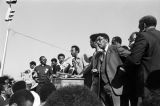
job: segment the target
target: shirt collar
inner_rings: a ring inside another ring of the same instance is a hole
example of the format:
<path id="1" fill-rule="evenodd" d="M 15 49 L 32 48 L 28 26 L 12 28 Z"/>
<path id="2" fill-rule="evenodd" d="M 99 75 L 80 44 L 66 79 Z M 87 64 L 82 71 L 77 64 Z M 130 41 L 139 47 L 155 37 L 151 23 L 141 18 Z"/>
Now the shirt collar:
<path id="1" fill-rule="evenodd" d="M 110 44 L 107 44 L 104 50 L 106 52 L 107 52 L 109 45 Z"/>
<path id="2" fill-rule="evenodd" d="M 155 26 L 151 26 L 147 28 L 146 27 L 146 31 L 150 31 L 155 30 Z"/>

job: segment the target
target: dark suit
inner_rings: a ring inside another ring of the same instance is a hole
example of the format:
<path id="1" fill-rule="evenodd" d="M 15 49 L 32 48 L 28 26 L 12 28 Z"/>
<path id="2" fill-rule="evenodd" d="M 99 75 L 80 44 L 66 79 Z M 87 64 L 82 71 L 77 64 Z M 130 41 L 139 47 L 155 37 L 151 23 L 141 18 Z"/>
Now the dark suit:
<path id="1" fill-rule="evenodd" d="M 125 67 L 126 71 L 133 71 L 139 74 L 137 76 L 137 82 L 136 80 L 137 85 L 136 86 L 137 96 L 144 97 L 148 94 L 145 89 L 145 82 L 147 78 L 147 77 L 150 73 L 151 72 L 155 70 L 160 70 L 160 58 L 159 60 L 160 54 L 160 31 L 157 30 L 153 28 L 145 32 L 138 33 L 138 35 L 136 39 L 135 43 L 132 48 L 131 51 L 131 53 L 127 58 L 124 64 L 124 69 Z M 135 71 L 133 70 L 136 66 L 138 68 Z"/>
<path id="2" fill-rule="evenodd" d="M 100 73 L 97 75 L 93 73 L 92 88 L 91 86 L 92 91 L 97 92 L 99 97 L 102 99 L 106 106 L 119 106 L 120 98 L 115 96 L 110 85 L 110 83 L 114 77 L 116 72 L 117 66 L 122 64 L 122 63 L 117 51 L 116 46 L 109 46 L 108 49 L 104 55 L 104 53 L 98 56 L 97 57 L 98 53 L 95 56 L 95 60 L 97 61 L 97 65 L 96 68 Z"/>

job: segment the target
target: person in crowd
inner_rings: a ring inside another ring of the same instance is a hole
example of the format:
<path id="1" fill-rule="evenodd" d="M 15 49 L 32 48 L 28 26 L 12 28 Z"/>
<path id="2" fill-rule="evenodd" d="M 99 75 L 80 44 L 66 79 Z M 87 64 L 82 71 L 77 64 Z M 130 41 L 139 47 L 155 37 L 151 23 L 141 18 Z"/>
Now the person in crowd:
<path id="1" fill-rule="evenodd" d="M 116 46 L 110 45 L 109 44 L 109 36 L 107 34 L 103 33 L 98 33 L 97 36 L 96 42 L 99 47 L 102 51 L 96 53 L 95 60 L 97 60 L 96 67 L 92 69 L 92 70 L 94 77 L 96 77 L 97 80 L 95 80 L 96 83 L 97 81 L 99 86 L 92 87 L 95 88 L 97 87 L 101 89 L 99 89 L 99 96 L 101 100 L 105 105 L 114 106 L 118 106 L 120 103 L 120 98 L 114 94 L 115 92 L 110 84 L 116 73 L 117 66 L 122 64 L 122 62 L 118 53 L 117 48 Z M 91 83 L 94 83 L 94 80 L 93 82 Z M 118 93 L 117 95 L 119 95 Z"/>
<path id="2" fill-rule="evenodd" d="M 55 73 L 60 71 L 60 67 L 57 62 L 57 59 L 56 58 L 52 58 L 51 61 L 51 65 L 53 72 L 53 74 L 57 74 Z"/>
<path id="3" fill-rule="evenodd" d="M 33 72 L 35 67 L 36 67 L 36 62 L 34 61 L 32 61 L 29 63 L 31 71 Z"/>
<path id="4" fill-rule="evenodd" d="M 37 74 L 38 76 L 38 82 L 37 91 L 35 91 L 39 94 L 40 89 L 42 85 L 46 83 L 50 83 L 50 79 L 52 74 L 53 74 L 51 66 L 50 66 L 46 64 L 47 60 L 45 57 L 46 56 L 42 56 L 38 59 L 40 60 L 40 65 L 36 66 L 34 70 Z"/>
<path id="5" fill-rule="evenodd" d="M 67 63 L 67 59 L 65 59 L 65 55 L 62 53 L 61 53 L 59 54 L 58 55 L 59 64 L 60 68 L 60 72 L 64 73 L 68 73 L 71 65 L 69 64 L 71 63 Z"/>
<path id="6" fill-rule="evenodd" d="M 121 37 L 117 36 L 116 36 L 112 38 L 112 45 L 115 45 L 117 48 L 119 54 L 122 60 L 128 56 L 131 52 L 130 52 L 128 47 L 126 46 L 122 46 L 121 43 L 122 45 L 122 41 Z"/>
<path id="7" fill-rule="evenodd" d="M 35 61 L 31 61 L 30 64 L 30 68 L 32 75 L 32 83 L 30 88 L 32 91 L 36 91 L 38 83 L 38 75 L 37 74 L 34 70 L 36 66 L 36 62 Z"/>
<path id="8" fill-rule="evenodd" d="M 8 82 L 10 81 L 8 80 L 12 79 L 10 77 L 5 75 L 5 76 L 0 77 L 0 104 L 2 104 L 2 106 L 8 104 L 9 99 L 12 94 L 11 88 L 12 84 Z"/>
<path id="9" fill-rule="evenodd" d="M 17 92 L 17 91 L 24 90 L 30 90 L 30 91 L 32 94 L 34 98 L 33 106 L 39 106 L 40 104 L 40 98 L 38 94 L 36 92 L 29 89 L 28 88 L 26 82 L 22 80 L 23 81 L 17 81 L 12 87 L 13 94 Z"/>
<path id="10" fill-rule="evenodd" d="M 76 86 L 71 85 L 73 86 L 67 86 L 59 89 L 54 92 L 50 95 L 46 101 L 47 102 L 43 105 L 46 106 L 102 106 L 101 102 L 98 99 L 94 93 L 90 91 L 87 87 L 83 86 L 75 85 Z"/>
<path id="11" fill-rule="evenodd" d="M 84 60 L 84 57 L 80 57 L 79 52 L 80 54 L 80 48 L 78 46 L 74 45 L 71 47 L 71 54 L 73 58 L 72 61 L 73 65 L 74 63 L 75 68 L 75 72 L 79 75 L 80 75 L 85 67 L 86 66 L 89 64 Z"/>
<path id="12" fill-rule="evenodd" d="M 156 70 L 160 70 L 160 59 L 157 57 L 160 57 L 160 47 L 159 49 L 160 43 L 160 31 L 159 31 L 156 29 L 157 21 L 155 17 L 153 16 L 148 15 L 143 17 L 139 20 L 139 27 L 140 31 L 137 35 L 135 42 L 132 48 L 131 49 L 131 54 L 127 57 L 125 62 L 124 65 L 120 66 L 118 70 L 121 70 L 124 74 L 119 75 L 119 78 L 124 77 L 126 72 L 128 71 L 132 71 L 136 74 L 137 73 L 136 83 L 137 83 L 135 91 L 136 91 L 137 96 L 141 98 L 141 102 L 149 93 L 149 91 L 145 85 L 147 77 L 151 72 Z M 118 82 L 118 77 L 117 80 Z"/>
<path id="13" fill-rule="evenodd" d="M 0 106 L 5 106 L 9 103 L 8 100 L 10 100 L 6 97 L 6 93 L 5 90 L 4 85 L 0 84 Z"/>
<path id="14" fill-rule="evenodd" d="M 99 85 L 97 77 L 94 77 L 92 71 L 90 71 L 96 67 L 97 60 L 96 62 L 95 56 L 97 52 L 101 51 L 96 42 L 97 34 L 92 34 L 90 37 L 90 44 L 91 48 L 95 49 L 95 52 L 94 52 L 92 57 L 90 58 L 90 62 L 88 66 L 88 68 L 87 66 L 85 70 L 84 68 L 83 77 L 85 78 L 84 82 L 86 86 L 87 85 L 90 89 L 91 87 L 91 89 L 97 96 L 98 98 L 99 96 L 98 97 L 99 93 L 99 88 L 97 86 Z"/>
<path id="15" fill-rule="evenodd" d="M 135 42 L 137 35 L 138 32 L 133 32 L 130 36 L 128 40 L 129 41 L 129 45 L 130 49 L 134 46 L 133 45 Z"/>
<path id="16" fill-rule="evenodd" d="M 92 77 L 91 66 L 92 60 L 92 56 L 90 56 L 89 59 L 89 64 L 90 65 L 86 66 L 86 70 L 85 68 L 83 74 L 84 81 L 84 85 L 88 87 L 89 88 L 91 88 L 92 81 Z"/>
<path id="17" fill-rule="evenodd" d="M 37 82 L 36 84 L 37 76 L 35 72 L 34 73 L 34 69 L 36 66 L 36 62 L 34 61 L 32 61 L 29 63 L 30 69 L 26 70 L 25 71 L 21 73 L 22 80 L 24 80 L 26 82 L 28 89 L 32 89 L 35 90 L 37 85 L 39 84 Z"/>
<path id="18" fill-rule="evenodd" d="M 111 43 L 113 44 L 111 45 L 116 45 L 117 47 L 121 47 L 122 41 L 121 37 L 117 36 L 115 36 L 114 38 L 113 36 Z"/>
<path id="19" fill-rule="evenodd" d="M 11 97 L 9 101 L 9 106 L 33 106 L 34 98 L 31 92 L 28 90 L 22 89 L 24 90 L 20 90 L 14 93 Z"/>
<path id="20" fill-rule="evenodd" d="M 54 84 L 50 83 L 46 84 L 45 84 L 41 87 L 40 92 L 40 97 L 41 103 L 44 103 L 49 96 L 53 91 L 56 91 L 56 86 L 55 88 Z"/>
<path id="21" fill-rule="evenodd" d="M 15 92 L 23 89 L 27 89 L 26 82 L 22 80 L 20 81 L 14 82 L 16 83 L 12 86 L 12 90 L 14 94 Z"/>
<path id="22" fill-rule="evenodd" d="M 136 106 L 138 101 L 138 97 L 136 95 L 135 88 L 136 90 L 135 86 L 136 88 L 136 77 L 137 79 L 136 75 L 137 76 L 134 69 L 132 70 L 134 71 L 127 72 L 125 77 L 123 79 L 123 90 L 122 94 L 120 98 L 120 106 Z M 126 46 L 120 46 L 123 47 L 118 49 L 119 53 L 120 56 L 123 63 L 125 63 L 127 56 L 129 56 L 131 53 L 130 49 L 131 49 L 135 41 L 136 33 L 138 32 L 133 32 L 130 36 L 128 42 L 129 40 L 129 48 Z"/>
<path id="23" fill-rule="evenodd" d="M 137 102 L 138 98 L 134 95 L 135 93 L 134 91 L 133 93 L 135 86 L 135 75 L 131 73 L 127 73 L 126 77 L 122 80 L 126 83 L 123 84 L 123 91 L 121 96 L 120 97 L 120 106 L 129 106 L 129 102 L 130 100 L 130 104 L 131 106 L 135 106 L 135 105 Z M 122 39 L 118 36 L 114 37 L 112 39 L 112 45 L 115 45 L 116 46 L 120 57 L 123 63 L 125 62 L 126 58 L 130 53 L 131 55 L 131 52 L 127 46 L 121 46 L 122 42 Z M 130 47 L 134 44 L 135 38 L 136 33 L 134 31 L 129 38 L 129 47 L 132 48 Z"/>

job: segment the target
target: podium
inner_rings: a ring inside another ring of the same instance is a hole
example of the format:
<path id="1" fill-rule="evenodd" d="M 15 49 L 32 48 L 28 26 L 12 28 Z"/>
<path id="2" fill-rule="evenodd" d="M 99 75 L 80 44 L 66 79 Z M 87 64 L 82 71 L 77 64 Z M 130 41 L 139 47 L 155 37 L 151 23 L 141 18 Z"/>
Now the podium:
<path id="1" fill-rule="evenodd" d="M 84 78 L 54 78 L 53 77 L 52 82 L 56 87 L 57 89 L 65 86 L 74 85 L 82 85 L 83 87 L 84 83 Z"/>

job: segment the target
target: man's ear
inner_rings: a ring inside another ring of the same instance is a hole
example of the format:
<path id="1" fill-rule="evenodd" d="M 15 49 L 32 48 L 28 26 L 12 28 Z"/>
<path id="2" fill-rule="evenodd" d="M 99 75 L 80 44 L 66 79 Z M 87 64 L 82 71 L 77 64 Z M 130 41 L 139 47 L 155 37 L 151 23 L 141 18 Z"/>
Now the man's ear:
<path id="1" fill-rule="evenodd" d="M 19 106 L 15 103 L 14 103 L 10 106 Z"/>
<path id="2" fill-rule="evenodd" d="M 144 29 L 144 31 L 147 27 L 146 23 L 143 23 Z"/>

